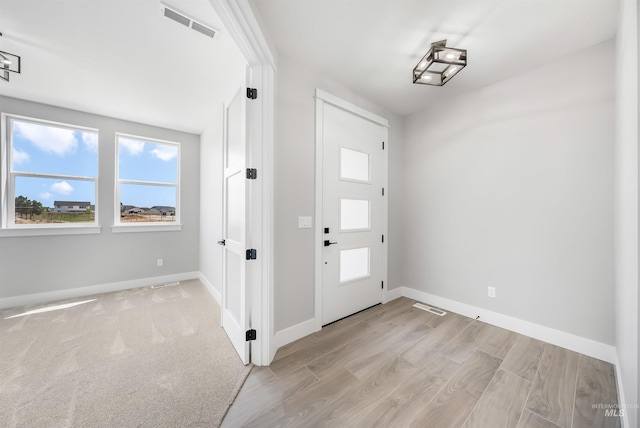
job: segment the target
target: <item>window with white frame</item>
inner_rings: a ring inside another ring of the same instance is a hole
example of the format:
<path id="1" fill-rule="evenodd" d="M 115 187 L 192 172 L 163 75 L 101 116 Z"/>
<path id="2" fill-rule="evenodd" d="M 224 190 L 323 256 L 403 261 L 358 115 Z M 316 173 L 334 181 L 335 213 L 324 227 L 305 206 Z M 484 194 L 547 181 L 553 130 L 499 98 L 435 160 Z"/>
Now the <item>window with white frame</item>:
<path id="1" fill-rule="evenodd" d="M 142 224 L 165 225 L 178 224 L 180 211 L 179 202 L 179 183 L 180 147 L 179 143 L 164 141 L 116 133 L 117 159 L 116 206 L 118 211 L 116 224 L 123 225 L 138 225 Z"/>
<path id="2" fill-rule="evenodd" d="M 98 130 L 77 126 L 6 114 L 2 114 L 2 119 L 4 132 L 2 136 L 2 229 L 51 228 L 97 225 L 98 140 Z"/>

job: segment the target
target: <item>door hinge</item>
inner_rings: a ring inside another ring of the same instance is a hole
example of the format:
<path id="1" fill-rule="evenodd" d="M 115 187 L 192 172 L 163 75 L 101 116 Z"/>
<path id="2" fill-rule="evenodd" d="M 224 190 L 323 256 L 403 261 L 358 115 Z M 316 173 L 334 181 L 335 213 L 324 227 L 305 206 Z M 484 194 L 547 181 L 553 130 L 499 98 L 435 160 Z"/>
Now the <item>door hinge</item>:
<path id="1" fill-rule="evenodd" d="M 386 149 L 385 148 L 385 143 L 383 140 L 382 145 L 382 150 Z"/>
<path id="2" fill-rule="evenodd" d="M 257 333 L 255 329 L 251 329 L 246 331 L 246 341 L 252 341 L 257 339 Z"/>
<path id="3" fill-rule="evenodd" d="M 381 281 L 381 288 L 384 289 L 384 281 Z"/>
<path id="4" fill-rule="evenodd" d="M 247 98 L 252 99 L 257 99 L 257 89 L 255 88 L 247 88 Z"/>
<path id="5" fill-rule="evenodd" d="M 253 168 L 247 168 L 246 173 L 246 178 L 249 179 L 257 179 L 257 169 Z"/>
<path id="6" fill-rule="evenodd" d="M 247 249 L 246 252 L 246 260 L 253 260 L 257 259 L 257 253 L 256 249 Z"/>
<path id="7" fill-rule="evenodd" d="M 382 196 L 386 195 L 385 194 L 385 190 L 386 189 L 382 188 Z"/>
<path id="8" fill-rule="evenodd" d="M 380 242 L 384 243 L 384 235 L 382 235 L 382 241 Z"/>

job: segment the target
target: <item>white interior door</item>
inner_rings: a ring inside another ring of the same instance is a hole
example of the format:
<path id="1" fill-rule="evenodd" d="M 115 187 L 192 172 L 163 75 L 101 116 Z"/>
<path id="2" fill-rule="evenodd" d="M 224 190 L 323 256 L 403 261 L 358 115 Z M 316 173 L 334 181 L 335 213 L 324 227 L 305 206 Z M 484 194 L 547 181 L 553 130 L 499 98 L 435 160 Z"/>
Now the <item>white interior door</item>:
<path id="1" fill-rule="evenodd" d="M 382 144 L 387 138 L 387 127 L 331 104 L 325 103 L 322 110 L 322 166 L 323 182 L 321 251 L 322 255 L 322 325 L 327 324 L 382 302 L 383 262 L 383 233 L 386 228 L 386 212 L 383 191 L 386 181 L 387 156 Z"/>
<path id="2" fill-rule="evenodd" d="M 250 342 L 246 341 L 246 334 L 249 324 L 248 272 L 246 259 L 248 220 L 248 189 L 246 173 L 247 159 L 247 112 L 245 88 L 241 86 L 225 107 L 225 127 L 223 148 L 224 176 L 223 207 L 223 266 L 222 325 L 245 365 L 250 362 Z"/>

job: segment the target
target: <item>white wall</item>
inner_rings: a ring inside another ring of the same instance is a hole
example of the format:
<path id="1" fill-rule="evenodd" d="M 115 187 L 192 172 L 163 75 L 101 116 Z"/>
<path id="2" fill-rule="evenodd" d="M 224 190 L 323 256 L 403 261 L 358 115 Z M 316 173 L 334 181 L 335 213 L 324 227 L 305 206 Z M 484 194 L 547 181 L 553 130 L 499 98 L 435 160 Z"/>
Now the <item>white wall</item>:
<path id="1" fill-rule="evenodd" d="M 510 316 L 607 344 L 614 344 L 613 285 L 613 180 L 614 86 L 610 68 L 600 66 L 613 63 L 615 44 L 610 41 L 452 100 L 444 104 L 405 119 L 404 190 L 402 200 L 403 224 L 403 285 L 431 294 Z M 497 299 L 487 298 L 487 286 L 497 287 Z"/>
<path id="2" fill-rule="evenodd" d="M 284 56 L 279 55 L 276 88 L 276 126 L 274 160 L 275 185 L 275 328 L 276 332 L 314 318 L 314 229 L 297 229 L 297 216 L 314 216 L 315 150 L 315 89 L 319 88 L 388 119 L 390 123 L 389 138 L 389 244 L 389 284 L 399 283 L 399 264 L 393 256 L 398 254 L 397 247 L 398 204 L 397 197 L 400 146 L 402 139 L 402 119 L 360 97 L 331 79 Z"/>
<path id="3" fill-rule="evenodd" d="M 0 111 L 37 118 L 99 129 L 99 200 L 98 215 L 102 229 L 99 235 L 82 235 L 17 237 L 0 237 L 0 299 L 33 294 L 88 287 L 134 280 L 194 272 L 198 270 L 199 204 L 199 137 L 195 135 L 11 98 L 0 96 Z M 112 233 L 111 227 L 114 223 L 115 153 L 115 131 L 181 143 L 181 212 L 182 230 L 170 232 Z M 156 267 L 157 258 L 163 258 L 164 266 Z"/>
<path id="4" fill-rule="evenodd" d="M 639 373 L 639 338 L 638 313 L 639 307 L 638 278 L 638 189 L 638 112 L 638 13 L 636 0 L 622 0 L 621 5 L 619 25 L 617 37 L 616 80 L 617 86 L 615 163 L 616 167 L 615 182 L 615 225 L 616 282 L 615 295 L 615 337 L 620 371 L 618 379 L 623 383 L 619 387 L 627 404 L 638 405 Z M 638 422 L 637 410 L 627 408 L 629 427 L 636 427 Z"/>

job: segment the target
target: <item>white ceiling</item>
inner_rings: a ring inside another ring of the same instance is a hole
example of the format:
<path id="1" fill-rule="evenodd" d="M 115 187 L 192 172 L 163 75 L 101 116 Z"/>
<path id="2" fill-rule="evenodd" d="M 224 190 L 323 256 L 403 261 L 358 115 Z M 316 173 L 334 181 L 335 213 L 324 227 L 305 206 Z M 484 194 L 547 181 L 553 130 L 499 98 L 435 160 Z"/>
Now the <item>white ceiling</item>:
<path id="1" fill-rule="evenodd" d="M 9 83 L 0 80 L 0 94 L 194 133 L 201 133 L 232 88 L 229 82 L 242 82 L 244 60 L 207 0 L 166 0 L 165 4 L 205 25 L 221 30 L 213 40 L 162 16 L 160 0 L 0 0 L 0 50 L 22 56 L 22 74 L 11 74 Z"/>
<path id="2" fill-rule="evenodd" d="M 441 98 L 467 92 L 616 36 L 618 0 L 249 0 L 279 53 L 293 58 L 331 77 L 360 94 L 398 114 L 407 114 L 430 107 Z M 233 88 L 229 81 L 240 82 L 244 60 L 207 0 L 166 0 L 165 4 L 221 32 L 212 40 L 162 16 L 160 0 L 0 0 L 0 49 L 22 56 L 22 75 L 12 75 L 9 83 L 0 80 L 0 94 L 199 134 L 208 125 L 212 114 Z M 411 84 L 411 70 L 433 41 L 447 38 L 452 46 L 468 49 L 469 65 L 443 88 Z"/>
<path id="3" fill-rule="evenodd" d="M 279 55 L 293 58 L 349 87 L 355 92 L 398 114 L 405 115 L 430 107 L 441 98 L 468 92 L 609 39 L 615 38 L 618 10 L 618 0 L 249 0 Z M 468 49 L 468 66 L 442 88 L 412 84 L 412 69 L 429 48 L 429 43 L 448 38 L 448 45 Z M 603 68 L 614 64 L 601 64 Z"/>

